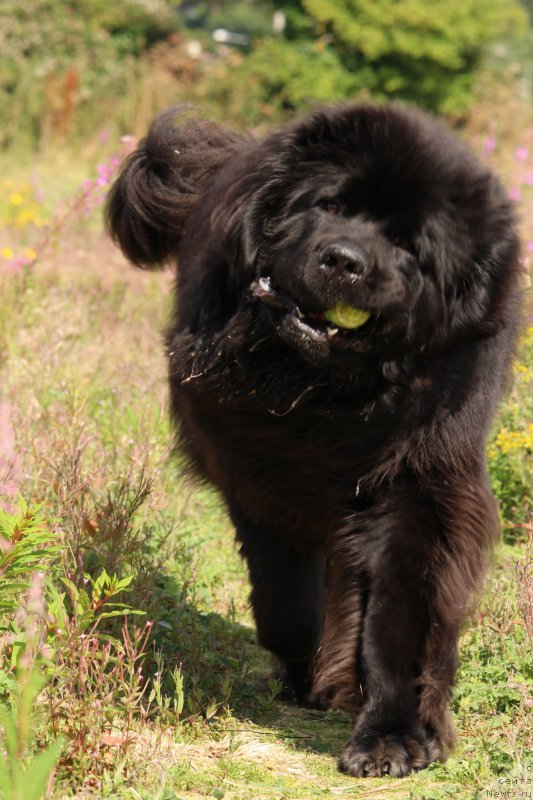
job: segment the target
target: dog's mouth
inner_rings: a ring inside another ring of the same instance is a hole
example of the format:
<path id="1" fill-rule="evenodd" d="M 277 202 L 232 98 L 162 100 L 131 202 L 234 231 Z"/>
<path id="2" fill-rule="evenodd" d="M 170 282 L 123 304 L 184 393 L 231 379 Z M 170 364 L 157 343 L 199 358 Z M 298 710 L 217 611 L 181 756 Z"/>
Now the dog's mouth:
<path id="1" fill-rule="evenodd" d="M 328 311 L 308 311 L 304 309 L 290 296 L 276 285 L 270 277 L 262 276 L 250 286 L 252 296 L 258 299 L 274 312 L 280 312 L 284 319 L 285 326 L 291 324 L 303 334 L 318 342 L 325 342 L 336 345 L 344 341 L 346 345 L 366 338 L 374 327 L 376 317 L 361 310 L 357 310 L 361 317 L 357 325 L 343 320 L 341 315 L 335 315 L 332 319 Z"/>
<path id="2" fill-rule="evenodd" d="M 379 311 L 354 307 L 349 304 L 339 303 L 334 309 L 316 310 L 306 310 L 269 276 L 261 276 L 252 283 L 249 290 L 251 297 L 261 302 L 279 339 L 298 352 L 312 366 L 323 367 L 333 363 L 348 366 L 353 363 L 353 359 L 379 348 L 388 352 L 395 349 L 408 328 L 410 311 L 403 302 L 391 303 Z"/>

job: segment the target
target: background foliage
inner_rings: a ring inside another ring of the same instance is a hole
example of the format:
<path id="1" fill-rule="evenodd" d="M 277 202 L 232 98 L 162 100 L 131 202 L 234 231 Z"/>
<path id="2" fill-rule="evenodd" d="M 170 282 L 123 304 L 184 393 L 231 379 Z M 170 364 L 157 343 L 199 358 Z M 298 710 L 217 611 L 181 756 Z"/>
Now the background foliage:
<path id="1" fill-rule="evenodd" d="M 105 107 L 105 99 L 111 94 L 116 96 L 125 91 L 133 59 L 177 27 L 169 5 L 165 0 L 153 0 L 149 6 L 132 0 L 120 0 L 110 3 L 103 0 L 33 0 L 29 2 L 14 0 L 0 0 L 0 105 L 1 111 L 0 144 L 8 145 L 19 139 L 43 144 L 53 132 L 66 138 L 74 127 L 87 129 L 90 116 L 100 121 L 109 108 Z"/>
<path id="2" fill-rule="evenodd" d="M 284 39 L 260 41 L 233 77 L 237 83 L 249 75 L 256 90 L 255 103 L 269 103 L 293 110 L 314 99 L 338 99 L 363 95 L 378 99 L 399 99 L 416 103 L 434 111 L 456 116 L 464 114 L 469 102 L 476 71 L 491 41 L 517 36 L 526 26 L 526 14 L 518 4 L 504 0 L 466 0 L 461 3 L 439 0 L 429 4 L 424 0 L 303 0 L 288 6 L 288 25 Z"/>
<path id="3" fill-rule="evenodd" d="M 173 3 L 168 0 L 35 0 L 29 4 L 13 0 L 0 0 L 0 147 L 43 146 L 58 139 L 72 141 L 92 128 L 96 132 L 117 127 L 126 133 L 135 119 L 140 130 L 160 105 L 187 99 L 221 111 L 229 123 L 246 126 L 280 118 L 313 103 L 347 98 L 400 99 L 458 118 L 465 117 L 478 71 L 497 44 L 500 60 L 507 70 L 521 70 L 529 82 L 533 78 L 530 22 L 526 8 L 516 0 L 405 0 L 279 0 L 252 0 Z M 211 34 L 217 27 L 245 36 L 244 44 L 233 49 L 215 43 Z M 273 32 L 273 12 L 284 13 L 285 29 Z M 196 39 L 200 47 L 190 47 L 190 38 Z M 510 46 L 514 53 L 513 59 L 505 58 Z"/>

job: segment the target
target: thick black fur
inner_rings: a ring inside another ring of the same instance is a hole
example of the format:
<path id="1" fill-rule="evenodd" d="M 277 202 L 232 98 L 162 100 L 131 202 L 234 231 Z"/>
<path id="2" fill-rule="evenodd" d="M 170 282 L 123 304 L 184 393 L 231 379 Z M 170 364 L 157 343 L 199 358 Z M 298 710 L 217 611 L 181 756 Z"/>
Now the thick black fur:
<path id="1" fill-rule="evenodd" d="M 183 446 L 196 473 L 214 483 L 225 497 L 249 571 L 259 641 L 282 661 L 287 686 L 298 701 L 322 707 L 342 706 L 356 709 L 355 727 L 338 766 L 352 775 L 404 775 L 445 757 L 454 740 L 448 705 L 455 671 L 458 633 L 481 578 L 487 549 L 498 534 L 497 517 L 487 478 L 484 453 L 487 431 L 501 394 L 516 335 L 519 306 L 518 240 L 512 207 L 497 179 L 442 124 L 420 113 L 393 106 L 349 105 L 319 111 L 257 142 L 208 123 L 176 120 L 176 109 L 161 116 L 123 168 L 109 198 L 108 221 L 113 236 L 133 263 L 147 267 L 178 259 L 176 306 L 167 341 L 172 408 Z M 321 315 L 340 301 L 370 312 L 370 319 L 357 330 L 334 332 Z"/>

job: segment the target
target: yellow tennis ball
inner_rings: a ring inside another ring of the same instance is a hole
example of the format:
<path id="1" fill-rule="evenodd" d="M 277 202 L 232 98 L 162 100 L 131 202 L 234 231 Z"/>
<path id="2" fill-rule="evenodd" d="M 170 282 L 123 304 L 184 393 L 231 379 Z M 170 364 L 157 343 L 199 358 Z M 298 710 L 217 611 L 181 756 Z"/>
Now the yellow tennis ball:
<path id="1" fill-rule="evenodd" d="M 370 318 L 370 313 L 364 310 L 356 308 L 344 303 L 338 303 L 335 307 L 324 312 L 324 317 L 330 322 L 340 328 L 349 329 L 355 329 L 363 325 Z"/>

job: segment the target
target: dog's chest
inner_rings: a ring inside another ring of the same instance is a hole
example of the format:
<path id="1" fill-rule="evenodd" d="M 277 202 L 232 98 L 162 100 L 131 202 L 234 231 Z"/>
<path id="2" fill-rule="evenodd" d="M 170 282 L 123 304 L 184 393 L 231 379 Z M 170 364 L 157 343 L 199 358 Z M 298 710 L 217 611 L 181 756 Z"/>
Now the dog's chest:
<path id="1" fill-rule="evenodd" d="M 282 523 L 293 529 L 303 529 L 314 538 L 333 524 L 356 503 L 362 482 L 369 477 L 388 470 L 397 459 L 401 448 L 394 434 L 394 426 L 357 418 L 347 413 L 330 416 L 311 412 L 290 414 L 281 417 L 265 412 L 222 409 L 205 411 L 198 405 L 186 405 L 183 412 L 189 451 L 198 470 L 221 490 L 230 503 L 234 502 L 252 517 L 270 524 Z"/>

